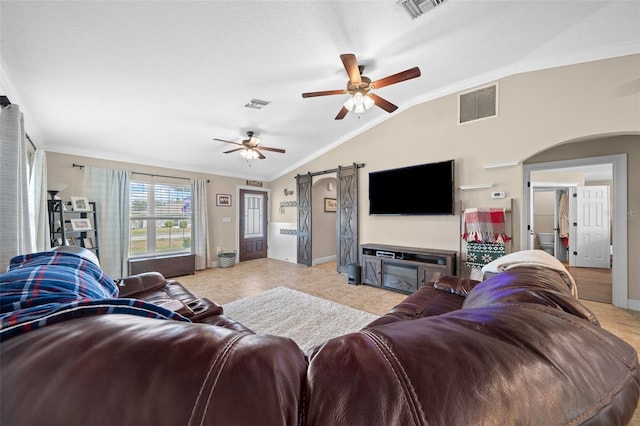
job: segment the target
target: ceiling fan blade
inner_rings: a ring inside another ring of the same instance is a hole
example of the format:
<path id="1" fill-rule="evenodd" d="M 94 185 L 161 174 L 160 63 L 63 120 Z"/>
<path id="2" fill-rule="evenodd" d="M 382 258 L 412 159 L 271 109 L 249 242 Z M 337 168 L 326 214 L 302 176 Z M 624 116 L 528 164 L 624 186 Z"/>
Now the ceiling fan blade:
<path id="1" fill-rule="evenodd" d="M 342 90 L 333 90 L 323 91 L 313 92 L 303 93 L 302 96 L 304 98 L 321 96 L 346 94 L 348 92 L 344 89 L 340 89 Z"/>
<path id="2" fill-rule="evenodd" d="M 244 145 L 241 143 L 229 141 L 216 138 L 212 139 L 216 141 L 220 141 L 222 142 L 234 144 L 242 146 Z"/>
<path id="3" fill-rule="evenodd" d="M 260 150 L 273 151 L 271 152 L 285 153 L 285 151 L 284 149 L 268 147 L 260 145 L 259 148 Z"/>
<path id="4" fill-rule="evenodd" d="M 368 95 L 372 100 L 373 98 L 374 103 L 379 107 L 390 113 L 395 111 L 398 107 L 390 102 L 373 93 L 369 93 Z"/>
<path id="5" fill-rule="evenodd" d="M 266 158 L 259 150 L 255 149 L 253 150 L 258 154 L 258 158 L 260 159 L 264 159 Z"/>
<path id="6" fill-rule="evenodd" d="M 361 83 L 361 75 L 358 66 L 357 60 L 355 54 L 341 54 L 340 57 L 351 82 L 354 83 Z"/>
<path id="7" fill-rule="evenodd" d="M 397 73 L 375 81 L 372 84 L 373 87 L 377 89 L 390 85 L 398 83 L 407 80 L 418 77 L 421 75 L 420 69 L 417 67 L 415 67 L 410 69 Z"/>
<path id="8" fill-rule="evenodd" d="M 335 120 L 339 120 L 344 118 L 349 111 L 346 107 L 343 106 L 337 115 L 336 114 Z"/>
<path id="9" fill-rule="evenodd" d="M 239 151 L 244 149 L 246 148 L 238 148 L 230 150 L 223 152 L 224 153 L 230 153 Z"/>

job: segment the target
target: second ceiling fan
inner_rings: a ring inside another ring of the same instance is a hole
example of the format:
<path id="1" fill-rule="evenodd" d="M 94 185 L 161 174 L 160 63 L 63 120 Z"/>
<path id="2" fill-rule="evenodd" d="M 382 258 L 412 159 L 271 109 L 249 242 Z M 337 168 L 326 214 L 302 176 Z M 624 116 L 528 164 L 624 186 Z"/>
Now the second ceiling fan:
<path id="1" fill-rule="evenodd" d="M 373 106 L 374 104 L 390 113 L 396 110 L 398 107 L 385 99 L 371 92 L 372 89 L 377 89 L 411 79 L 421 76 L 419 67 L 415 67 L 386 77 L 375 81 L 361 74 L 364 68 L 358 65 L 357 60 L 354 54 L 343 54 L 339 56 L 349 77 L 346 89 L 302 93 L 303 98 L 333 95 L 347 94 L 352 95 L 345 103 L 335 118 L 337 120 L 343 119 L 349 111 L 353 111 L 357 113 L 361 113 Z"/>
<path id="2" fill-rule="evenodd" d="M 257 158 L 262 159 L 267 158 L 259 150 L 270 151 L 280 153 L 286 153 L 284 149 L 268 147 L 259 145 L 261 139 L 255 136 L 253 131 L 248 131 L 247 133 L 248 139 L 242 141 L 241 143 L 215 138 L 213 140 L 239 145 L 241 147 L 233 149 L 224 152 L 225 154 L 239 151 L 242 156 L 247 159 L 255 159 Z"/>

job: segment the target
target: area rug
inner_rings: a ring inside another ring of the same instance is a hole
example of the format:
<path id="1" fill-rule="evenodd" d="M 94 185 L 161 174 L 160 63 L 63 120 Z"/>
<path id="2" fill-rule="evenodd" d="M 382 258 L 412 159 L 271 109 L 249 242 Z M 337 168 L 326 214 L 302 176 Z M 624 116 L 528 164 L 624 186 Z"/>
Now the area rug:
<path id="1" fill-rule="evenodd" d="M 267 334 L 288 337 L 295 341 L 302 349 L 306 351 L 330 338 L 357 331 L 379 316 L 281 286 L 266 291 L 257 295 L 244 298 L 224 305 L 224 314 L 229 317 L 241 323 L 258 334 Z"/>

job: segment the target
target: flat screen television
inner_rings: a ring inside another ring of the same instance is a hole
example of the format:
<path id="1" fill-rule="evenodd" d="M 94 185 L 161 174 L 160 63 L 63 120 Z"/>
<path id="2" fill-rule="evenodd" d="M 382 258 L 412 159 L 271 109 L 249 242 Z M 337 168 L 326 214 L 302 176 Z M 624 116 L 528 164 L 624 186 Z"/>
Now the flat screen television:
<path id="1" fill-rule="evenodd" d="M 369 172 L 369 215 L 450 215 L 454 214 L 454 160 L 432 163 L 379 171 Z"/>

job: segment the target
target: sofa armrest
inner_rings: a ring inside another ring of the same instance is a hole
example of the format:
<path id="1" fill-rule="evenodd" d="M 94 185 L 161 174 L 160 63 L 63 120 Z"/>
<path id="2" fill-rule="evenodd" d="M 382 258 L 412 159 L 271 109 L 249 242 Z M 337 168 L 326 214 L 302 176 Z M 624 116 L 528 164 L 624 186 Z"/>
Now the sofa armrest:
<path id="1" fill-rule="evenodd" d="M 203 318 L 210 316 L 219 315 L 223 315 L 223 308 L 219 305 L 206 298 L 200 298 L 189 301 L 186 301 L 175 299 L 170 300 L 160 304 L 159 306 L 173 311 L 189 319 L 193 322 L 201 322 Z"/>
<path id="2" fill-rule="evenodd" d="M 466 297 L 473 288 L 480 283 L 480 281 L 474 280 L 468 278 L 464 278 L 456 276 L 443 276 L 434 282 L 433 286 L 437 289 L 447 291 L 451 293 L 456 294 L 460 296 Z"/>
<path id="3" fill-rule="evenodd" d="M 445 290 L 437 289 L 431 286 L 424 286 L 409 296 L 403 301 L 391 309 L 388 313 L 368 324 L 364 329 L 378 326 L 394 322 L 419 319 L 424 317 L 435 316 L 461 309 L 465 298 Z"/>
<path id="4" fill-rule="evenodd" d="M 167 282 L 163 275 L 157 272 L 148 272 L 127 277 L 122 279 L 117 283 L 119 291 L 119 297 L 124 298 L 131 297 L 138 293 L 165 286 Z"/>

